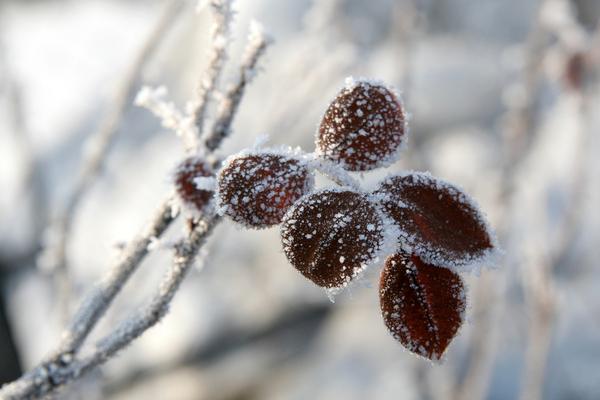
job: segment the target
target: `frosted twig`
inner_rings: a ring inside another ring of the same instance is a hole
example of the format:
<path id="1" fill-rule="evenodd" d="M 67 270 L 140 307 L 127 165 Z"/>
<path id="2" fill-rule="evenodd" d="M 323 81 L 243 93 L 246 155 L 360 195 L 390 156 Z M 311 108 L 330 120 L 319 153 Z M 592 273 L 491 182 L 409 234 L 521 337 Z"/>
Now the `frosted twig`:
<path id="1" fill-rule="evenodd" d="M 151 223 L 128 247 L 106 277 L 88 296 L 83 302 L 70 325 L 64 334 L 57 351 L 18 380 L 3 387 L 0 391 L 0 399 L 20 399 L 39 398 L 49 393 L 58 387 L 78 377 L 81 369 L 72 361 L 86 338 L 130 277 L 148 253 L 148 246 L 155 237 L 161 236 L 175 218 L 171 205 L 170 199 L 163 203 L 155 215 Z"/>
<path id="2" fill-rule="evenodd" d="M 192 266 L 200 249 L 204 244 L 214 228 L 221 219 L 215 215 L 210 215 L 199 221 L 189 236 L 180 242 L 175 248 L 174 260 L 169 270 L 166 274 L 153 298 L 149 304 L 130 318 L 124 321 L 111 333 L 97 343 L 92 354 L 81 360 L 79 365 L 81 372 L 85 372 L 105 362 L 117 352 L 125 347 L 162 319 L 167 314 L 169 306 L 184 277 Z"/>
<path id="3" fill-rule="evenodd" d="M 50 260 L 54 271 L 58 279 L 58 291 L 61 295 L 60 300 L 62 312 L 66 316 L 69 300 L 70 284 L 68 278 L 68 265 L 66 249 L 75 214 L 83 197 L 102 169 L 105 159 L 117 133 L 118 126 L 136 90 L 138 76 L 166 35 L 165 34 L 172 25 L 182 7 L 182 1 L 174 0 L 169 2 L 155 26 L 129 69 L 111 102 L 112 106 L 98 129 L 91 137 L 89 151 L 82 162 L 81 171 L 75 182 L 74 186 L 63 205 L 57 212 L 50 230 L 53 235 L 51 248 L 47 249 L 46 258 Z"/>
<path id="4" fill-rule="evenodd" d="M 196 129 L 191 116 L 180 111 L 176 105 L 171 101 L 167 99 L 168 92 L 166 86 L 161 86 L 154 88 L 144 85 L 138 93 L 134 101 L 135 105 L 146 108 L 150 111 L 160 120 L 163 127 L 172 130 L 177 136 L 181 138 L 186 149 L 191 149 L 194 145 L 196 133 Z"/>
<path id="5" fill-rule="evenodd" d="M 200 144 L 200 136 L 203 132 L 207 106 L 209 101 L 209 97 L 215 90 L 218 84 L 227 56 L 227 45 L 229 41 L 232 15 L 231 4 L 232 0 L 213 0 L 210 2 L 213 18 L 213 24 L 211 33 L 212 45 L 211 51 L 208 63 L 208 69 L 205 73 L 198 86 L 196 98 L 191 104 L 192 109 L 193 121 L 195 125 L 197 134 L 194 138 L 194 142 L 190 144 L 193 150 L 197 151 Z"/>
<path id="6" fill-rule="evenodd" d="M 330 161 L 324 158 L 315 156 L 314 158 L 309 161 L 312 168 L 316 169 L 339 186 L 346 187 L 357 190 L 360 190 L 360 183 L 350 175 L 350 173 L 336 163 Z"/>
<path id="7" fill-rule="evenodd" d="M 248 41 L 240 69 L 240 73 L 236 83 L 231 86 L 224 95 L 219 107 L 218 114 L 211 130 L 203 140 L 208 151 L 214 151 L 229 134 L 231 129 L 231 125 L 245 91 L 247 85 L 255 75 L 258 61 L 265 52 L 272 40 L 264 31 L 261 25 L 255 21 L 251 25 Z"/>
<path id="8" fill-rule="evenodd" d="M 60 353 L 71 353 L 77 351 L 93 327 L 111 303 L 114 298 L 148 253 L 148 247 L 154 240 L 162 235 L 175 218 L 172 208 L 172 200 L 168 199 L 160 206 L 149 226 L 130 244 L 120 257 L 119 261 L 108 274 L 83 302 L 75 316 L 69 328 L 63 336 L 60 348 Z"/>

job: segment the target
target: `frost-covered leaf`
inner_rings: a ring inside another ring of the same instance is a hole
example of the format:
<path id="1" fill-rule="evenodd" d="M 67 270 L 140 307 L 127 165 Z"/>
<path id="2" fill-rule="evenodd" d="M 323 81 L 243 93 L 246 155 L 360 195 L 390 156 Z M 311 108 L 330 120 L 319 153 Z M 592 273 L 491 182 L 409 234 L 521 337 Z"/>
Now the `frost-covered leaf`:
<path id="1" fill-rule="evenodd" d="M 349 77 L 345 87 L 330 104 L 321 122 L 316 143 L 318 153 L 327 158 L 340 163 L 347 169 L 353 171 L 365 171 L 388 165 L 397 160 L 405 134 L 405 116 L 400 101 L 394 92 L 381 83 L 367 80 L 355 80 Z"/>
<path id="2" fill-rule="evenodd" d="M 380 213 L 364 194 L 340 190 L 324 190 L 307 195 L 299 200 L 286 214 L 281 227 L 281 235 L 284 251 L 290 263 L 306 277 L 318 285 L 327 288 L 337 288 L 342 287 L 364 270 L 366 266 L 376 258 L 383 244 L 384 226 Z"/>
<path id="3" fill-rule="evenodd" d="M 218 186 L 217 190 L 219 211 L 241 224 L 255 228 L 263 228 L 279 224 L 290 206 L 298 199 L 312 188 L 313 177 L 303 160 L 281 152 L 262 150 L 254 152 L 245 152 L 229 158 L 225 163 L 218 175 L 217 182 Z"/>
<path id="4" fill-rule="evenodd" d="M 461 271 L 468 270 L 492 261 L 490 257 L 496 254 L 495 240 L 482 214 L 474 203 L 466 194 L 456 187 L 433 177 L 426 173 L 413 173 L 406 175 L 391 176 L 383 181 L 376 192 L 380 197 L 385 211 L 396 223 L 403 233 L 400 239 L 405 248 L 420 256 L 427 262 Z"/>
<path id="5" fill-rule="evenodd" d="M 177 193 L 183 204 L 189 207 L 194 211 L 198 212 L 203 210 L 210 202 L 214 194 L 214 191 L 208 190 L 204 190 L 198 187 L 196 183 L 196 179 L 205 177 L 207 178 L 212 177 L 212 170 L 209 164 L 203 159 L 199 157 L 189 157 L 179 164 L 176 169 L 174 175 L 174 183 Z"/>
<path id="6" fill-rule="evenodd" d="M 403 253 L 397 253 L 387 259 L 380 279 L 380 305 L 384 321 L 394 338 L 410 351 L 433 360 L 439 360 L 462 324 L 466 303 L 463 281 L 460 276 L 448 269 L 427 264 L 417 256 Z"/>

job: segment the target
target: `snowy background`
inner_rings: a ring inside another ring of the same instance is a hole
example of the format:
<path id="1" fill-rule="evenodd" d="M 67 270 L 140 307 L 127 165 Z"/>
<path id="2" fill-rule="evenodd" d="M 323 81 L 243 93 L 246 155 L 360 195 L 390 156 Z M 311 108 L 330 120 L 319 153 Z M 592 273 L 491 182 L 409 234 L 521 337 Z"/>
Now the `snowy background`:
<path id="1" fill-rule="evenodd" d="M 377 271 L 372 271 L 371 284 L 352 288 L 330 303 L 323 291 L 299 275 L 284 258 L 277 229 L 244 231 L 227 221 L 219 226 L 208 244 L 209 253 L 186 280 L 165 320 L 96 372 L 60 395 L 66 398 L 165 399 L 507 399 L 531 396 L 537 386 L 543 399 L 600 399 L 600 211 L 600 123 L 597 73 L 600 2 L 592 0 L 454 0 L 247 0 L 238 2 L 233 46 L 224 82 L 234 77 L 252 18 L 262 22 L 275 39 L 243 101 L 234 125 L 234 134 L 221 149 L 223 156 L 251 145 L 259 135 L 268 134 L 273 144 L 287 144 L 313 151 L 315 129 L 324 110 L 348 75 L 376 77 L 400 88 L 410 115 L 411 138 L 402 160 L 386 170 L 420 169 L 458 184 L 476 198 L 496 228 L 506 254 L 499 269 L 465 277 L 469 293 L 468 320 L 439 366 L 415 357 L 393 340 L 382 323 L 377 296 Z M 0 12 L 0 383 L 10 381 L 38 362 L 59 340 L 61 321 L 52 274 L 38 262 L 48 220 L 71 189 L 89 138 L 110 108 L 112 96 L 164 7 L 164 2 L 145 0 L 2 0 Z M 102 174 L 87 193 L 76 215 L 68 256 L 75 289 L 74 304 L 99 279 L 118 253 L 118 244 L 130 241 L 171 188 L 170 174 L 183 153 L 181 142 L 148 112 L 133 105 L 127 109 Z M 179 106 L 191 97 L 206 60 L 210 19 L 205 9 L 196 14 L 191 0 L 139 78 L 139 84 L 166 85 Z M 96 331 L 98 336 L 144 303 L 170 261 L 170 251 L 158 249 L 141 267 Z M 582 70 L 571 56 L 581 52 L 588 58 Z M 362 179 L 372 183 L 386 171 L 366 174 Z M 174 226 L 168 237 L 177 238 L 183 227 Z M 526 131 L 519 133 L 518 122 L 526 121 Z"/>

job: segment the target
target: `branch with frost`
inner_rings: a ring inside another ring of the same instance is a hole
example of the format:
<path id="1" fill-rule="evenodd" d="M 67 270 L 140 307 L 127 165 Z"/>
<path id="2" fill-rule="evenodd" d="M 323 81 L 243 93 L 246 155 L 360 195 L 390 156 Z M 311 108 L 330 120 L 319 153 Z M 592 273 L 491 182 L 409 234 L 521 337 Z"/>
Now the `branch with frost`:
<path id="1" fill-rule="evenodd" d="M 105 362 L 154 325 L 166 314 L 170 303 L 204 243 L 220 219 L 215 214 L 207 214 L 202 219 L 193 221 L 193 226 L 188 236 L 175 246 L 175 256 L 171 267 L 148 306 L 125 321 L 95 345 L 91 355 L 82 358 L 76 357 L 91 331 L 109 307 L 116 296 L 139 266 L 148 253 L 155 240 L 163 234 L 177 216 L 170 199 L 162 204 L 145 230 L 126 249 L 109 273 L 88 296 L 80 307 L 56 351 L 44 361 L 17 380 L 0 389 L 0 399 L 33 399 L 45 396 Z M 260 55 L 264 53 L 264 48 L 256 57 L 252 64 L 254 69 Z M 231 125 L 236 107 L 226 123 Z M 231 126 L 222 126 L 228 133 Z M 215 149 L 219 147 L 220 141 L 215 144 Z M 249 80 L 246 76 L 244 86 Z M 239 98 L 233 102 L 239 104 Z M 243 75 L 247 69 L 242 68 Z M 220 135 L 221 140 L 226 136 Z"/>
<path id="2" fill-rule="evenodd" d="M 176 215 L 172 207 L 172 200 L 168 199 L 158 209 L 149 225 L 126 249 L 120 256 L 119 260 L 94 290 L 86 298 L 75 315 L 71 324 L 64 334 L 60 348 L 60 353 L 72 353 L 77 352 L 92 329 L 105 312 L 124 285 L 139 266 L 141 262 L 149 252 L 149 248 L 155 239 L 161 236 L 175 219 Z"/>
<path id="3" fill-rule="evenodd" d="M 0 399 L 32 399 L 44 396 L 64 384 L 79 377 L 77 366 L 78 362 L 74 357 L 79 351 L 86 338 L 128 280 L 138 267 L 149 251 L 148 247 L 154 238 L 159 237 L 164 233 L 176 216 L 172 210 L 170 199 L 159 208 L 150 224 L 127 248 L 107 275 L 90 293 L 84 300 L 68 329 L 64 332 L 57 350 L 48 358 L 18 380 L 3 387 L 0 391 Z"/>
<path id="4" fill-rule="evenodd" d="M 230 134 L 232 121 L 238 109 L 247 85 L 256 74 L 258 61 L 272 42 L 272 38 L 266 33 L 261 25 L 254 20 L 251 24 L 248 40 L 237 81 L 227 90 L 221 101 L 216 119 L 211 130 L 204 139 L 204 144 L 209 151 L 214 151 L 226 137 Z"/>
<path id="5" fill-rule="evenodd" d="M 125 76 L 113 99 L 110 103 L 112 107 L 97 130 L 90 139 L 80 171 L 73 188 L 63 205 L 56 213 L 54 221 L 48 229 L 48 243 L 45 251 L 41 259 L 42 263 L 56 274 L 58 283 L 58 291 L 61 295 L 61 308 L 66 315 L 69 300 L 70 284 L 68 278 L 68 263 L 66 250 L 75 214 L 83 197 L 99 174 L 118 131 L 119 124 L 128 107 L 137 87 L 137 81 L 141 72 L 161 43 L 166 33 L 173 24 L 182 8 L 182 1 L 174 0 L 169 2 L 155 26 L 145 41 L 140 51 Z"/>
<path id="6" fill-rule="evenodd" d="M 206 111 L 210 95 L 214 92 L 218 84 L 227 57 L 227 46 L 230 39 L 230 35 L 232 15 L 231 1 L 227 0 L 211 0 L 210 5 L 214 21 L 211 32 L 212 46 L 208 64 L 208 69 L 198 86 L 196 98 L 190 105 L 197 134 L 194 145 L 194 150 L 198 150 L 200 136 L 203 133 Z"/>
<path id="7" fill-rule="evenodd" d="M 253 21 L 250 27 L 250 33 L 236 82 L 230 86 L 221 99 L 215 122 L 204 139 L 204 145 L 209 152 L 213 151 L 219 146 L 223 139 L 229 135 L 233 119 L 238 109 L 246 87 L 255 75 L 258 61 L 265 52 L 268 46 L 272 41 L 259 23 Z M 205 120 L 205 109 L 209 96 L 201 90 L 195 107 L 188 107 L 187 111 L 183 112 L 176 107 L 173 102 L 166 100 L 167 89 L 163 87 L 154 88 L 144 87 L 136 98 L 136 104 L 148 109 L 160 119 L 163 126 L 172 130 L 183 139 L 187 151 L 199 150 L 196 143 L 196 136 L 201 133 L 200 129 L 204 126 L 204 122 L 198 123 L 199 114 Z M 211 78 L 205 78 L 201 87 L 208 88 L 206 82 L 212 81 L 211 92 L 214 92 L 217 78 L 220 73 L 211 62 L 208 72 Z"/>
<path id="8" fill-rule="evenodd" d="M 210 4 L 213 20 L 211 31 L 211 50 L 207 70 L 204 74 L 198 86 L 195 99 L 188 103 L 185 113 L 179 110 L 175 104 L 167 99 L 167 89 L 163 86 L 153 88 L 145 86 L 138 94 L 135 100 L 135 104 L 146 108 L 161 120 L 162 126 L 175 132 L 183 141 L 186 151 L 194 153 L 198 152 L 200 143 L 199 138 L 203 130 L 206 117 L 206 111 L 210 98 L 215 91 L 227 57 L 227 45 L 229 41 L 232 17 L 231 0 L 212 0 Z"/>
<path id="9" fill-rule="evenodd" d="M 161 125 L 165 128 L 173 131 L 177 136 L 181 138 L 186 148 L 190 148 L 196 134 L 193 118 L 179 110 L 177 106 L 171 101 L 167 99 L 168 91 L 165 86 L 160 86 L 155 88 L 148 86 L 144 86 L 138 93 L 135 99 L 135 105 L 146 108 L 150 111 L 161 121 Z"/>
<path id="10" fill-rule="evenodd" d="M 220 220 L 219 216 L 211 214 L 198 221 L 188 237 L 175 244 L 175 253 L 171 267 L 161 282 L 157 291 L 147 306 L 136 314 L 122 322 L 112 333 L 101 340 L 96 344 L 93 354 L 82 360 L 81 367 L 87 370 L 103 363 L 120 350 L 124 348 L 161 320 L 167 313 L 171 302 L 181 283 L 192 266 L 200 250 Z"/>
<path id="11" fill-rule="evenodd" d="M 148 305 L 115 328 L 113 332 L 97 342 L 91 354 L 80 359 L 75 359 L 70 352 L 59 353 L 25 375 L 19 380 L 5 387 L 0 394 L 5 399 L 39 398 L 48 395 L 56 389 L 80 377 L 108 360 L 158 322 L 167 314 L 170 303 L 187 273 L 193 265 L 199 251 L 220 219 L 213 214 L 198 222 L 188 237 L 180 241 L 175 248 L 175 253 L 173 262 Z"/>
<path id="12" fill-rule="evenodd" d="M 309 163 L 311 167 L 320 172 L 329 179 L 341 187 L 348 187 L 356 190 L 360 189 L 360 183 L 343 168 L 336 163 L 329 160 L 323 157 L 314 156 L 310 159 Z"/>

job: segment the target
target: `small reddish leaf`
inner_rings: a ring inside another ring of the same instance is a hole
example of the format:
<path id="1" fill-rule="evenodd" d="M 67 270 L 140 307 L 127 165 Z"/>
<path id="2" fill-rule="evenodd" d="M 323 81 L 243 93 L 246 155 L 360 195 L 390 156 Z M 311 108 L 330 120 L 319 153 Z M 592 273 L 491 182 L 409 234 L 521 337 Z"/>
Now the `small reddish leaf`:
<path id="1" fill-rule="evenodd" d="M 202 211 L 208 205 L 214 194 L 214 191 L 203 190 L 199 189 L 195 183 L 195 179 L 201 177 L 210 177 L 213 175 L 211 167 L 204 159 L 197 157 L 189 157 L 179 164 L 174 174 L 174 184 L 178 195 L 184 204 L 196 211 Z"/>
<path id="2" fill-rule="evenodd" d="M 388 165 L 395 161 L 399 152 L 405 133 L 405 116 L 399 99 L 391 90 L 379 83 L 363 80 L 350 80 L 345 87 L 330 104 L 321 122 L 316 143 L 317 151 L 326 158 L 338 162 L 347 169 L 351 171 L 365 171 Z"/>
<path id="3" fill-rule="evenodd" d="M 299 200 L 286 215 L 281 226 L 281 235 L 284 251 L 290 263 L 306 277 L 318 285 L 327 288 L 336 288 L 344 286 L 361 272 L 375 258 L 383 243 L 383 223 L 377 210 L 364 194 L 348 191 L 327 190 L 308 195 Z"/>
<path id="4" fill-rule="evenodd" d="M 279 224 L 290 206 L 311 188 L 313 179 L 311 174 L 305 164 L 300 160 L 287 155 L 264 152 L 247 153 L 232 157 L 225 164 L 218 175 L 218 201 L 221 212 L 237 222 L 253 228 L 263 228 Z"/>
<path id="5" fill-rule="evenodd" d="M 380 304 L 384 321 L 394 338 L 410 351 L 432 360 L 439 360 L 462 324 L 466 303 L 463 283 L 460 276 L 448 269 L 431 265 L 422 261 L 418 256 L 399 253 L 387 258 L 380 280 Z"/>
<path id="6" fill-rule="evenodd" d="M 472 200 L 458 188 L 435 178 L 425 173 L 415 173 L 405 176 L 393 176 L 383 181 L 376 193 L 382 197 L 382 202 L 385 212 L 391 217 L 404 233 L 402 240 L 411 247 L 411 251 L 422 257 L 425 261 L 450 268 L 464 269 L 482 262 L 494 252 L 494 240 L 482 215 Z"/>

